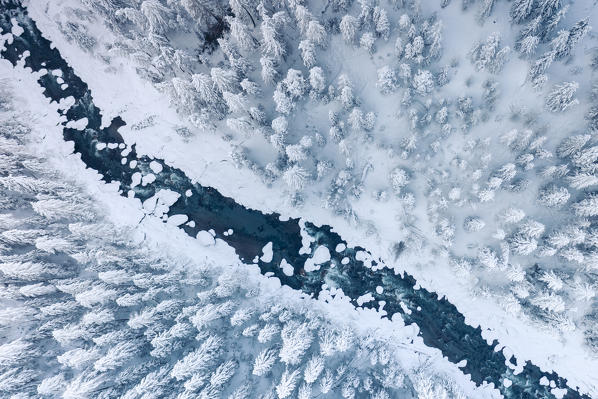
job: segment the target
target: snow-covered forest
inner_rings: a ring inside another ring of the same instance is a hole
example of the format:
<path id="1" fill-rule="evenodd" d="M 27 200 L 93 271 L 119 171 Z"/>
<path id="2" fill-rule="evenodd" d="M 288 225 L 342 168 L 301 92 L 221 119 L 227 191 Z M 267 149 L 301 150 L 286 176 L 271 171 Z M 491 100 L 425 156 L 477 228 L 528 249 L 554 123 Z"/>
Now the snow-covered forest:
<path id="1" fill-rule="evenodd" d="M 24 0 L 37 24 L 91 88 L 106 127 L 112 117 L 124 115 L 128 123 L 119 130 L 128 145 L 122 152 L 123 166 L 130 147 L 182 170 L 193 180 L 215 188 L 247 207 L 329 225 L 354 245 L 363 245 L 398 273 L 407 271 L 425 288 L 454 303 L 470 325 L 477 326 L 519 358 L 560 374 L 591 396 L 598 395 L 598 140 L 598 42 L 592 26 L 598 24 L 598 9 L 592 0 Z M 466 387 L 435 356 L 408 348 L 404 355 L 377 326 L 362 330 L 323 311 L 309 299 L 274 290 L 242 265 L 212 253 L 199 260 L 139 240 L 143 227 L 121 226 L 102 213 L 84 181 L 70 182 L 63 171 L 51 172 L 32 146 L 29 132 L 35 128 L 10 99 L 24 95 L 8 80 L 1 83 L 0 164 L 0 277 L 3 281 L 0 353 L 0 390 L 17 396 L 158 398 L 415 397 L 482 397 L 491 393 Z M 138 180 L 144 186 L 152 181 L 153 173 L 138 171 Z M 310 271 L 307 264 L 290 267 L 290 274 Z M 107 142 L 96 148 L 99 152 L 116 144 Z M 0 35 L 0 48 L 12 37 Z"/>
<path id="2" fill-rule="evenodd" d="M 177 130 L 187 139 L 196 134 L 218 134 L 231 145 L 230 161 L 259 175 L 269 185 L 285 186 L 289 205 L 299 207 L 307 200 L 317 201 L 336 214 L 367 226 L 367 234 L 377 234 L 376 223 L 354 209 L 369 206 L 383 217 L 398 214 L 395 229 L 404 234 L 407 248 L 429 244 L 449 253 L 454 272 L 470 287 L 471 294 L 494 296 L 515 318 L 521 313 L 566 333 L 577 327 L 584 331 L 590 349 L 598 344 L 595 298 L 598 233 L 591 221 L 598 213 L 598 201 L 592 191 L 598 182 L 595 165 L 598 155 L 591 133 L 598 127 L 591 79 L 598 55 L 578 47 L 590 29 L 588 17 L 580 18 L 568 12 L 572 5 L 562 1 L 466 2 L 454 6 L 445 1 L 438 6 L 474 12 L 483 32 L 492 19 L 512 22 L 508 29 L 484 35 L 470 48 L 443 49 L 443 24 L 435 7 L 408 1 L 342 1 L 312 2 L 295 1 L 165 2 L 150 0 L 116 7 L 112 2 L 91 2 L 91 8 L 72 9 L 59 24 L 65 36 L 109 62 L 111 56 L 126 54 L 136 64 L 137 72 L 170 98 L 172 106 L 195 127 Z M 81 19 L 100 16 L 114 34 L 113 41 L 99 44 L 83 26 L 71 23 L 78 10 Z M 153 123 L 151 115 L 135 128 Z M 569 82 L 558 79 L 561 74 L 569 75 Z"/>
<path id="3" fill-rule="evenodd" d="M 115 225 L 78 183 L 51 171 L 55 166 L 39 155 L 35 138 L 45 132 L 32 132 L 35 115 L 10 101 L 15 86 L 0 80 L 0 151 L 1 157 L 0 196 L 0 270 L 2 279 L 0 318 L 0 391 L 3 397 L 124 398 L 309 398 L 321 395 L 332 398 L 372 397 L 378 399 L 424 395 L 466 397 L 452 376 L 435 365 L 435 356 L 412 348 L 402 349 L 396 344 L 407 345 L 378 336 L 372 328 L 358 331 L 349 320 L 344 321 L 258 279 L 244 265 L 231 259 L 227 252 L 204 249 L 202 256 L 191 257 L 179 247 L 162 243 L 158 246 L 137 227 Z M 396 356 L 404 350 L 408 355 Z"/>

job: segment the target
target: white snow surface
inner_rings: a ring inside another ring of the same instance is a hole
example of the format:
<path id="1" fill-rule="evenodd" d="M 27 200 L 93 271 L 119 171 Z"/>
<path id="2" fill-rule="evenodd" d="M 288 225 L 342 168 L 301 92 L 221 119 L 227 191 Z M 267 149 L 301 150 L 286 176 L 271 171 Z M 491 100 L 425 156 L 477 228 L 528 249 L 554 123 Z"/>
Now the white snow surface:
<path id="1" fill-rule="evenodd" d="M 405 326 L 400 318 L 395 317 L 392 321 L 380 318 L 380 313 L 374 310 L 355 308 L 341 292 L 325 293 L 319 300 L 315 300 L 300 292 L 281 285 L 277 278 L 267 278 L 261 274 L 257 266 L 243 264 L 230 246 L 221 240 L 216 240 L 208 247 L 202 245 L 202 237 L 198 240 L 188 236 L 180 229 L 154 216 L 147 216 L 139 200 L 121 197 L 117 183 L 105 184 L 98 173 L 86 167 L 77 155 L 72 153 L 72 145 L 64 141 L 59 123 L 63 119 L 58 115 L 56 104 L 48 102 L 36 81 L 36 75 L 19 67 L 13 68 L 6 60 L 0 60 L 0 76 L 19 81 L 20 87 L 28 95 L 14 100 L 22 103 L 23 109 L 31 110 L 36 128 L 32 133 L 32 140 L 38 144 L 35 149 L 59 172 L 86 188 L 88 195 L 92 196 L 103 209 L 108 220 L 115 224 L 136 229 L 138 240 L 168 256 L 200 260 L 221 268 L 233 268 L 246 271 L 247 280 L 260 287 L 263 293 L 269 293 L 267 300 L 292 304 L 298 301 L 310 301 L 312 308 L 339 325 L 349 325 L 358 334 L 367 335 L 376 330 L 377 338 L 386 341 L 391 351 L 401 362 L 404 367 L 417 367 L 426 358 L 428 370 L 446 375 L 455 380 L 468 397 L 485 398 L 501 398 L 491 383 L 478 387 L 452 363 L 443 357 L 439 350 L 425 346 L 414 325 Z M 165 192 L 164 200 L 172 200 L 173 196 Z M 201 237 L 214 236 L 206 231 L 200 233 Z"/>
<path id="2" fill-rule="evenodd" d="M 445 296 L 465 315 L 467 324 L 482 327 L 486 340 L 497 339 L 503 347 L 515 354 L 519 361 L 529 360 L 546 371 L 554 370 L 571 384 L 594 396 L 598 396 L 598 361 L 583 349 L 581 332 L 573 331 L 565 338 L 538 327 L 530 320 L 509 315 L 493 298 L 478 298 L 472 302 L 468 290 L 451 270 L 447 254 L 438 248 L 426 249 L 400 258 L 400 262 L 395 262 L 392 246 L 408 234 L 399 229 L 392 215 L 402 214 L 391 202 L 372 205 L 371 201 L 358 201 L 353 205 L 357 213 L 365 215 L 376 226 L 377 235 L 367 235 L 364 226 L 357 226 L 325 209 L 316 201 L 306 201 L 302 209 L 290 207 L 280 186 L 268 187 L 249 170 L 236 168 L 229 160 L 230 145 L 216 135 L 196 134 L 189 143 L 173 133 L 174 127 L 187 124 L 167 104 L 167 100 L 149 84 L 138 77 L 133 66 L 124 58 L 108 67 L 64 39 L 51 17 L 70 2 L 42 0 L 28 3 L 30 13 L 46 37 L 50 39 L 78 74 L 89 86 L 97 106 L 101 108 L 105 127 L 117 114 L 131 124 L 120 129 L 128 146 L 136 144 L 138 153 L 165 160 L 167 164 L 185 171 L 190 178 L 206 186 L 211 186 L 245 206 L 265 212 L 279 212 L 284 217 L 300 217 L 307 214 L 312 222 L 331 225 L 352 246 L 361 245 L 399 271 L 406 271 L 414 276 L 421 286 Z M 52 125 L 48 129 L 56 134 L 47 136 L 46 150 L 61 150 L 51 154 L 59 167 L 67 173 L 69 169 L 85 182 L 98 198 L 112 204 L 107 207 L 121 223 L 138 221 L 142 209 L 137 200 L 117 199 L 116 186 L 99 183 L 99 176 L 90 170 L 83 170 L 79 161 L 70 154 L 70 144 L 61 143 L 61 133 Z M 445 60 L 452 58 L 451 49 L 470 48 L 473 41 L 485 36 L 495 28 L 490 24 L 480 26 L 471 21 L 464 21 L 459 2 L 454 2 L 442 12 L 445 25 Z M 13 69 L 2 60 L 2 74 L 21 78 L 31 93 L 40 92 L 36 107 L 50 120 L 58 120 L 52 105 L 47 105 L 33 77 Z M 516 63 L 511 63 L 506 67 L 514 69 L 507 74 L 512 78 L 506 85 L 521 88 L 510 90 L 521 103 L 538 104 L 541 100 L 537 94 L 521 85 L 525 77 L 518 71 Z M 380 320 L 374 311 L 348 310 L 348 303 L 345 309 L 355 318 L 356 313 L 372 322 L 381 323 L 384 333 L 393 334 L 397 323 Z M 130 130 L 129 126 L 149 115 L 159 115 L 156 124 L 141 131 Z M 458 91 L 460 84 L 472 73 L 463 66 L 446 90 Z M 111 33 L 96 22 L 89 27 L 99 37 L 110 37 Z M 145 218 L 143 224 L 161 231 L 166 228 L 152 218 Z M 432 226 L 423 224 L 417 227 L 423 237 L 430 235 Z M 181 238 L 180 242 L 193 248 L 195 241 Z M 194 151 L 186 151 L 188 147 L 201 148 L 201 157 Z M 424 200 L 415 212 L 425 214 Z M 170 234 L 183 234 L 171 226 Z M 563 67 L 560 72 L 565 79 L 568 71 Z M 485 389 L 488 396 L 493 390 Z M 565 126 L 552 126 L 557 130 Z M 385 164 L 382 156 L 378 162 Z M 451 43 L 463 43 L 451 47 Z"/>
<path id="3" fill-rule="evenodd" d="M 273 257 L 273 244 L 272 242 L 268 242 L 262 249 L 262 255 L 260 258 L 263 262 L 268 263 L 272 261 Z"/>
<path id="4" fill-rule="evenodd" d="M 292 276 L 294 273 L 294 267 L 285 260 L 287 259 L 283 259 L 280 264 L 280 268 L 282 269 L 284 274 L 288 276 Z"/>

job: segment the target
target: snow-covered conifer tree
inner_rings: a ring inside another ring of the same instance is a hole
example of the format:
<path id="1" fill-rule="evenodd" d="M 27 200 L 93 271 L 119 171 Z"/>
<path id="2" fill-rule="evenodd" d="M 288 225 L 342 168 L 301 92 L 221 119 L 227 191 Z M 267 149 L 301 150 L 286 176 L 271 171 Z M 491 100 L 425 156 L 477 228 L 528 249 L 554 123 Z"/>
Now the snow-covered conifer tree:
<path id="1" fill-rule="evenodd" d="M 376 33 L 385 40 L 388 40 L 390 33 L 390 23 L 388 19 L 388 15 L 386 11 L 377 6 L 374 9 L 373 14 L 375 25 Z"/>
<path id="2" fill-rule="evenodd" d="M 307 350 L 310 346 L 313 338 L 306 324 L 300 324 L 293 321 L 286 324 L 281 333 L 283 344 L 279 354 L 281 361 L 289 365 L 295 365 L 299 363 Z"/>
<path id="3" fill-rule="evenodd" d="M 583 217 L 595 216 L 598 215 L 598 195 L 592 194 L 582 200 L 577 202 L 572 205 L 572 207 L 576 214 Z"/>
<path id="4" fill-rule="evenodd" d="M 326 35 L 327 37 L 326 31 L 322 25 L 314 19 L 308 23 L 308 26 L 306 32 L 306 36 L 309 41 L 320 46 L 324 46 L 326 42 Z"/>
<path id="5" fill-rule="evenodd" d="M 538 201 L 542 204 L 549 207 L 560 207 L 567 203 L 570 197 L 570 193 L 568 191 L 565 187 L 559 187 L 551 185 L 540 190 L 538 197 Z"/>
<path id="6" fill-rule="evenodd" d="M 171 17 L 169 9 L 161 4 L 158 0 L 146 0 L 141 3 L 140 9 L 143 14 L 147 19 L 151 30 L 159 34 L 164 33 L 168 29 L 169 21 Z"/>
<path id="7" fill-rule="evenodd" d="M 434 82 L 432 74 L 427 70 L 420 70 L 414 75 L 412 83 L 414 88 L 419 94 L 424 95 L 429 93 L 433 90 L 434 86 Z"/>
<path id="8" fill-rule="evenodd" d="M 324 91 L 326 87 L 326 80 L 323 69 L 317 66 L 310 69 L 309 74 L 309 79 L 310 85 L 312 89 L 315 93 L 320 93 Z"/>
<path id="9" fill-rule="evenodd" d="M 358 30 L 358 22 L 356 18 L 350 15 L 345 15 L 342 19 L 340 23 L 340 29 L 343 37 L 346 42 L 350 44 L 354 42 L 356 37 L 356 34 Z"/>
<path id="10" fill-rule="evenodd" d="M 315 46 L 313 42 L 309 40 L 302 40 L 299 44 L 299 50 L 301 51 L 301 55 L 304 65 L 308 68 L 313 67 L 316 63 L 316 57 Z"/>
<path id="11" fill-rule="evenodd" d="M 298 381 L 299 374 L 299 370 L 297 369 L 291 372 L 285 370 L 276 388 L 277 395 L 279 399 L 283 399 L 289 397 L 294 391 Z"/>
<path id="12" fill-rule="evenodd" d="M 281 61 L 286 53 L 285 45 L 280 39 L 280 34 L 278 30 L 278 21 L 282 22 L 283 17 L 278 18 L 266 16 L 260 27 L 262 35 L 262 50 L 265 56 L 270 57 L 274 60 Z"/>
<path id="13" fill-rule="evenodd" d="M 524 21 L 532 14 L 535 1 L 533 0 L 516 0 L 511 4 L 510 15 L 512 20 L 516 23 L 520 23 Z"/>
<path id="14" fill-rule="evenodd" d="M 578 82 L 566 82 L 554 86 L 552 91 L 547 95 L 545 105 L 552 112 L 562 112 L 575 105 L 579 104 L 579 101 L 575 98 L 573 98 L 579 86 Z"/>
<path id="15" fill-rule="evenodd" d="M 288 186 L 292 189 L 296 191 L 300 191 L 305 185 L 309 176 L 308 172 L 303 168 L 297 165 L 293 165 L 283 173 L 283 179 Z"/>
<path id="16" fill-rule="evenodd" d="M 276 68 L 276 64 L 275 60 L 269 57 L 264 56 L 260 58 L 261 71 L 261 75 L 262 79 L 267 85 L 271 85 L 275 82 L 278 75 L 278 72 Z"/>
<path id="17" fill-rule="evenodd" d="M 250 51 L 254 49 L 256 45 L 256 40 L 252 36 L 248 26 L 238 18 L 228 17 L 226 19 L 229 24 L 230 28 L 230 33 L 232 37 L 236 42 L 241 49 L 246 51 Z"/>
<path id="18" fill-rule="evenodd" d="M 372 54 L 375 52 L 375 39 L 374 35 L 370 32 L 366 32 L 361 36 L 360 41 L 360 46 L 369 53 Z"/>
<path id="19" fill-rule="evenodd" d="M 309 384 L 313 384 L 318 378 L 321 373 L 324 369 L 324 359 L 320 356 L 313 356 L 307 363 L 304 372 L 304 380 Z"/>
<path id="20" fill-rule="evenodd" d="M 389 66 L 384 66 L 378 70 L 378 79 L 377 86 L 382 93 L 386 94 L 394 92 L 397 88 L 397 77 L 394 69 Z"/>

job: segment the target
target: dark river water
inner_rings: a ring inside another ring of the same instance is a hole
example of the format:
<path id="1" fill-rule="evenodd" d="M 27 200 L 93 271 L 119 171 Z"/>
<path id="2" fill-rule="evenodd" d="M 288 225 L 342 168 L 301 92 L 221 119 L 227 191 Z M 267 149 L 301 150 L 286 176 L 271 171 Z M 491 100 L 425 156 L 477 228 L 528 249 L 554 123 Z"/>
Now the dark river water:
<path id="1" fill-rule="evenodd" d="M 398 312 L 407 324 L 416 323 L 426 345 L 439 349 L 454 364 L 467 359 L 467 365 L 461 369 L 478 385 L 484 382 L 493 383 L 507 398 L 551 398 L 550 388 L 539 383 L 543 375 L 555 382 L 557 387 L 567 389 L 566 398 L 589 398 L 568 386 L 566 380 L 555 373 L 546 373 L 527 361 L 521 373 L 514 375 L 503 352 L 494 350 L 499 343 L 488 344 L 481 334 L 481 329 L 467 325 L 462 314 L 448 301 L 422 288 L 416 289 L 416 281 L 409 275 L 395 275 L 392 269 L 373 270 L 365 266 L 358 254 L 366 249 L 358 247 L 335 251 L 337 244 L 346 242 L 329 227 L 305 223 L 305 230 L 314 240 L 311 244 L 312 254 L 319 245 L 323 245 L 330 249 L 331 258 L 316 271 L 306 272 L 302 267 L 311 254 L 299 254 L 302 244 L 299 219 L 281 221 L 276 213 L 268 214 L 242 206 L 213 188 L 192 183 L 183 171 L 170 167 L 162 161 L 138 154 L 132 144 L 125 165 L 121 163 L 122 157 L 120 148 L 96 150 L 97 143 L 125 143 L 118 129 L 126 123 L 119 117 L 113 119 L 110 127 L 101 128 L 101 111 L 94 104 L 89 88 L 44 37 L 26 11 L 17 1 L 5 1 L 0 7 L 0 27 L 3 34 L 11 32 L 13 17 L 25 32 L 6 45 L 0 56 L 15 65 L 23 58 L 26 51 L 25 66 L 34 70 L 61 71 L 66 88 L 62 89 L 55 74 L 47 73 L 39 79 L 40 86 L 45 89 L 44 95 L 57 102 L 71 95 L 76 101 L 71 107 L 60 111 L 70 122 L 86 117 L 89 124 L 84 131 L 63 127 L 64 140 L 74 142 L 74 151 L 79 154 L 87 167 L 98 171 L 106 182 L 119 182 L 122 196 L 132 190 L 142 202 L 164 188 L 182 194 L 170 208 L 168 215 L 184 214 L 195 222 L 195 227 L 181 226 L 187 234 L 195 237 L 200 230 L 214 229 L 216 236 L 234 248 L 241 259 L 249 263 L 262 254 L 262 248 L 271 241 L 273 245 L 273 258 L 271 262 L 258 262 L 262 273 L 270 273 L 279 278 L 282 284 L 317 297 L 324 283 L 330 287 L 339 288 L 357 305 L 356 298 L 370 292 L 374 299 L 362 306 L 378 309 L 381 300 L 389 318 Z M 163 169 L 154 182 L 144 186 L 131 184 L 134 172 L 151 173 L 150 161 L 161 163 Z M 285 275 L 279 265 L 283 258 L 296 268 L 292 276 Z M 513 382 L 509 388 L 501 383 L 506 377 Z M 136 168 L 129 168 L 129 161 L 137 160 Z M 230 227 L 235 232 L 231 235 L 223 235 Z M 382 293 L 376 293 L 376 286 L 384 287 Z M 517 360 L 513 356 L 508 362 L 515 364 Z M 188 189 L 192 192 L 191 196 L 183 195 Z"/>

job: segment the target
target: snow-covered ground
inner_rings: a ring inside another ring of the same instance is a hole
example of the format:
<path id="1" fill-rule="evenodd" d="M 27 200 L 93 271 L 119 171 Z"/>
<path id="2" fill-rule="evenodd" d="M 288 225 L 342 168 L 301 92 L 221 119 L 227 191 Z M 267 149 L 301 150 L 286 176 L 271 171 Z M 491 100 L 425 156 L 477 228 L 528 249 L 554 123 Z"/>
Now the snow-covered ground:
<path id="1" fill-rule="evenodd" d="M 466 397 L 496 398 L 501 396 L 491 385 L 476 387 L 467 376 L 463 375 L 458 366 L 443 358 L 439 350 L 424 346 L 415 326 L 405 326 L 399 318 L 392 321 L 383 318 L 374 310 L 355 309 L 346 297 L 339 295 L 323 300 L 315 300 L 285 286 L 281 286 L 279 280 L 262 276 L 257 266 L 246 265 L 240 262 L 233 249 L 221 240 L 203 243 L 190 237 L 172 224 L 164 223 L 157 217 L 144 217 L 145 213 L 138 202 L 121 196 L 116 184 L 105 184 L 93 169 L 86 169 L 84 164 L 72 151 L 72 146 L 63 140 L 61 122 L 65 119 L 58 114 L 58 104 L 48 102 L 36 80 L 38 75 L 20 67 L 13 68 L 6 60 L 0 60 L 0 77 L 19 89 L 12 101 L 20 111 L 29 116 L 28 120 L 34 128 L 29 136 L 31 152 L 44 159 L 47 166 L 63 176 L 65 180 L 80 186 L 101 210 L 101 216 L 116 226 L 123 227 L 133 235 L 132 245 L 139 245 L 157 253 L 162 257 L 174 259 L 176 263 L 193 269 L 197 265 L 210 265 L 215 275 L 233 272 L 248 291 L 252 286 L 259 290 L 261 303 L 276 303 L 297 311 L 314 310 L 336 326 L 349 326 L 361 337 L 374 337 L 386 346 L 405 369 L 416 370 L 424 365 L 426 375 L 455 382 Z"/>
<path id="2" fill-rule="evenodd" d="M 55 15 L 69 2 L 37 1 L 29 3 L 30 13 L 46 36 L 52 41 L 75 70 L 90 87 L 96 104 L 102 109 L 104 124 L 108 125 L 113 117 L 120 115 L 128 124 L 120 130 L 128 144 L 136 144 L 138 152 L 165 160 L 168 164 L 183 170 L 193 179 L 206 186 L 211 186 L 245 206 L 264 211 L 276 211 L 287 217 L 309 216 L 309 221 L 333 226 L 351 246 L 361 245 L 400 271 L 408 271 L 425 288 L 446 296 L 465 316 L 468 324 L 481 326 L 488 341 L 496 340 L 521 361 L 530 360 L 544 370 L 553 370 L 593 396 L 598 395 L 598 359 L 584 346 L 582 330 L 560 334 L 547 329 L 522 314 L 514 315 L 504 309 L 497 296 L 478 296 L 472 301 L 470 283 L 454 273 L 450 265 L 450 254 L 436 238 L 434 225 L 427 217 L 429 182 L 423 177 L 414 180 L 408 187 L 415 195 L 415 208 L 409 212 L 399 201 L 375 202 L 365 195 L 351 204 L 361 223 L 355 224 L 322 207 L 323 187 L 316 185 L 306 192 L 302 208 L 291 207 L 288 200 L 287 188 L 280 184 L 267 185 L 249 169 L 237 169 L 230 158 L 231 145 L 218 134 L 201 133 L 185 139 L 175 133 L 176 127 L 191 126 L 168 105 L 168 99 L 149 83 L 140 79 L 130 59 L 114 57 L 109 65 L 65 40 L 55 24 Z M 461 153 L 466 140 L 489 136 L 497 137 L 510 130 L 509 112 L 512 106 L 542 111 L 545 98 L 524 84 L 527 71 L 526 63 L 513 55 L 500 77 L 500 95 L 490 120 L 479 124 L 466 133 L 454 133 L 449 144 L 430 159 L 408 159 L 404 162 L 389 156 L 379 147 L 367 145 L 354 150 L 361 160 L 370 159 L 373 165 L 367 181 L 366 192 L 388 186 L 387 172 L 399 164 L 415 170 L 445 166 Z M 449 98 L 459 96 L 467 80 L 473 76 L 473 85 L 480 85 L 491 74 L 476 72 L 464 56 L 477 40 L 483 40 L 493 31 L 500 31 L 504 42 L 512 45 L 514 33 L 502 18 L 495 25 L 490 17 L 483 26 L 475 22 L 475 11 L 461 12 L 461 3 L 453 1 L 447 8 L 437 10 L 444 24 L 444 53 L 440 63 L 448 64 L 454 57 L 460 57 L 457 73 L 437 96 Z M 340 62 L 344 73 L 350 75 L 365 105 L 378 113 L 378 127 L 386 126 L 382 137 L 408 129 L 408 119 L 394 119 L 400 96 L 382 97 L 373 84 L 376 69 L 385 62 L 377 58 L 371 62 L 345 62 L 358 54 L 366 60 L 369 56 L 361 50 L 346 50 L 332 42 L 331 62 Z M 585 130 L 584 116 L 587 106 L 573 107 L 566 118 L 548 117 L 542 122 L 551 129 L 547 144 L 553 147 L 573 130 Z M 133 201 L 115 198 L 115 187 L 109 188 L 109 196 L 98 182 L 93 192 L 108 196 L 118 218 L 130 214 L 134 223 Z M 467 244 L 491 239 L 492 226 L 473 236 L 457 230 L 454 251 L 459 254 L 467 254 Z M 573 22 L 585 14 L 595 18 L 595 10 L 589 2 L 573 3 L 568 17 Z M 499 193 L 493 202 L 481 204 L 474 209 L 479 214 L 498 214 L 497 204 L 513 200 Z M 575 65 L 555 64 L 551 70 L 551 82 L 568 80 Z M 492 155 L 492 165 L 500 165 L 514 158 L 504 147 L 492 145 L 488 150 Z M 112 42 L 111 33 L 96 21 L 88 25 L 92 35 L 101 41 Z M 582 84 L 580 98 L 588 94 L 590 78 L 588 69 L 574 78 Z M 528 214 L 535 212 L 534 197 L 523 196 L 516 201 Z M 587 63 L 591 41 L 577 48 L 576 63 Z M 396 260 L 392 248 L 400 241 L 405 241 L 409 249 Z M 508 3 L 496 3 L 495 15 L 504 16 Z M 152 125 L 141 130 L 132 127 L 154 116 Z M 459 221 L 469 215 L 458 210 L 451 215 Z M 454 176 L 455 181 L 469 179 L 468 174 Z M 420 250 L 414 242 L 417 236 L 422 240 Z M 546 217 L 562 217 L 549 212 Z M 99 180 L 89 172 L 88 179 Z M 396 328 L 380 328 L 388 332 Z"/>

